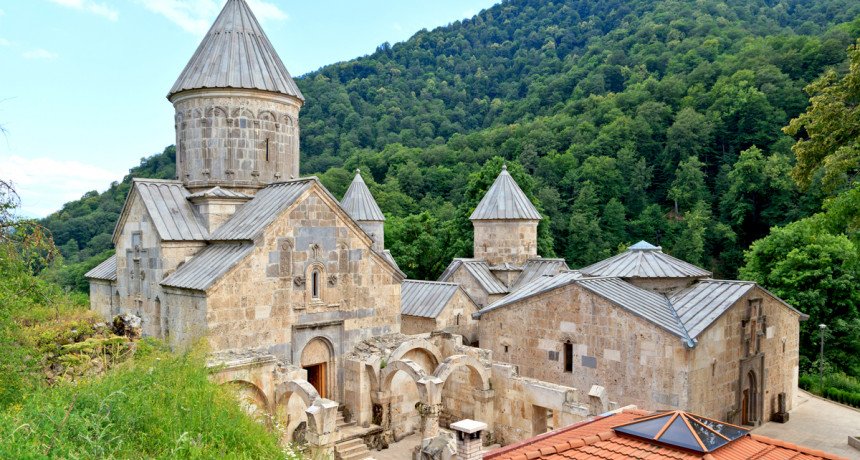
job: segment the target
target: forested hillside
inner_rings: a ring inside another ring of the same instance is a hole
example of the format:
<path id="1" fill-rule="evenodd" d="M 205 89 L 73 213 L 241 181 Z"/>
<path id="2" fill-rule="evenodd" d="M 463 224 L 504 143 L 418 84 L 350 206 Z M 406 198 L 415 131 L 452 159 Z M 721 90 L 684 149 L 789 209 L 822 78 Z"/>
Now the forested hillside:
<path id="1" fill-rule="evenodd" d="M 386 216 L 386 243 L 409 277 L 435 279 L 452 257 L 470 256 L 472 234 L 468 216 L 504 163 L 545 217 L 539 232 L 539 253 L 565 257 L 573 268 L 592 263 L 641 238 L 663 246 L 665 251 L 714 271 L 714 277 L 754 279 L 812 316 L 802 327 L 802 369 L 815 365 L 818 322 L 828 323 L 828 361 L 852 375 L 860 375 L 860 289 L 860 258 L 857 175 L 860 155 L 860 57 L 854 44 L 860 35 L 860 2 L 853 0 L 546 1 L 509 0 L 472 18 L 430 31 L 421 31 L 405 43 L 381 46 L 371 55 L 326 67 L 296 80 L 308 101 L 301 112 L 303 173 L 318 174 L 335 195 L 341 196 L 359 167 Z M 144 160 L 122 181 L 103 194 L 92 192 L 44 220 L 68 262 L 48 274 L 65 286 L 86 290 L 82 274 L 109 254 L 111 233 L 133 176 L 170 178 L 175 174 L 173 147 Z M 848 48 L 853 46 L 853 63 L 849 72 Z"/>
<path id="2" fill-rule="evenodd" d="M 803 1 L 535 1 L 506 1 L 470 19 L 430 31 L 421 31 L 405 43 L 381 46 L 372 55 L 323 68 L 297 80 L 308 101 L 301 114 L 303 172 L 319 174 L 337 196 L 343 193 L 356 166 L 370 173 L 370 185 L 388 219 L 389 247 L 412 277 L 435 278 L 451 257 L 470 253 L 471 228 L 466 218 L 489 182 L 469 177 L 495 155 L 523 166 L 511 168 L 547 217 L 541 227 L 541 252 L 567 257 L 572 266 L 581 266 L 616 252 L 620 246 L 642 238 L 663 245 L 669 252 L 712 269 L 718 276 L 735 277 L 745 249 L 774 225 L 785 224 L 816 211 L 825 195 L 815 183 L 802 194 L 786 176 L 794 160 L 789 148 L 794 141 L 779 130 L 808 105 L 803 87 L 828 68 L 844 63 L 846 50 L 860 30 L 860 4 L 847 0 Z M 62 282 L 72 285 L 110 247 L 110 234 L 128 188 L 128 178 L 101 195 L 92 192 L 45 220 L 69 262 L 91 261 L 59 275 Z M 143 161 L 132 176 L 172 177 L 173 148 Z M 494 161 L 481 176 L 493 176 L 501 161 Z"/>

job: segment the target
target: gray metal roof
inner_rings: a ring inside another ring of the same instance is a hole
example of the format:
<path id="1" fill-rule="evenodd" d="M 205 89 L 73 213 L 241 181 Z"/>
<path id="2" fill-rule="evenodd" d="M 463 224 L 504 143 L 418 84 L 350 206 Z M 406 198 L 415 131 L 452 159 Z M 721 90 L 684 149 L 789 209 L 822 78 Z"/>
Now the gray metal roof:
<path id="1" fill-rule="evenodd" d="M 516 291 L 534 280 L 543 276 L 554 276 L 563 271 L 568 271 L 569 267 L 564 259 L 551 259 L 538 258 L 528 260 L 523 268 L 521 273 L 511 288 L 511 292 Z"/>
<path id="2" fill-rule="evenodd" d="M 508 172 L 505 164 L 501 172 L 471 215 L 469 220 L 540 220 L 541 217 L 537 210 Z"/>
<path id="3" fill-rule="evenodd" d="M 675 311 L 667 298 L 653 291 L 640 288 L 619 278 L 585 278 L 576 282 L 581 286 L 601 296 L 615 304 L 641 317 L 686 340 L 692 345 L 686 330 L 681 323 Z"/>
<path id="4" fill-rule="evenodd" d="M 581 269 L 581 273 L 592 276 L 631 278 L 703 278 L 711 276 L 711 272 L 671 256 L 662 252 L 661 248 L 642 241 L 632 246 L 622 253 Z"/>
<path id="5" fill-rule="evenodd" d="M 475 314 L 476 317 L 493 310 L 507 306 L 537 295 L 571 284 L 582 276 L 576 272 L 564 272 L 554 276 L 545 276 L 537 278 L 520 289 L 501 299 L 487 306 Z"/>
<path id="6" fill-rule="evenodd" d="M 401 314 L 406 315 L 428 318 L 437 318 L 460 287 L 455 283 L 449 283 L 413 280 L 404 280 L 401 286 Z"/>
<path id="7" fill-rule="evenodd" d="M 182 265 L 173 273 L 161 282 L 162 286 L 204 291 L 211 286 L 253 250 L 254 246 L 249 243 L 218 243 L 206 247 L 197 254 L 186 263 Z"/>
<path id="8" fill-rule="evenodd" d="M 672 296 L 670 300 L 684 326 L 691 338 L 695 338 L 717 319 L 730 307 L 755 286 L 754 282 L 713 280 L 704 280 Z"/>
<path id="9" fill-rule="evenodd" d="M 234 215 L 211 235 L 211 240 L 216 241 L 245 240 L 253 240 L 282 212 L 296 201 L 305 191 L 309 189 L 316 180 L 315 178 L 306 178 L 286 182 L 274 183 L 258 191 L 252 200 L 243 205 Z"/>
<path id="10" fill-rule="evenodd" d="M 111 281 L 117 281 L 117 269 L 116 256 L 113 255 L 86 273 L 84 276 L 89 279 L 95 279 Z"/>
<path id="11" fill-rule="evenodd" d="M 170 91 L 168 97 L 186 90 L 209 88 L 224 88 L 255 89 L 279 93 L 295 97 L 303 101 L 304 98 L 245 0 L 229 0 Z"/>
<path id="12" fill-rule="evenodd" d="M 356 171 L 355 177 L 340 203 L 342 208 L 356 221 L 384 221 L 385 217 L 369 190 L 366 184 L 360 174 L 360 171 Z"/>
<path id="13" fill-rule="evenodd" d="M 203 241 L 208 239 L 209 235 L 203 223 L 187 199 L 189 193 L 179 181 L 172 181 L 148 179 L 134 179 L 133 184 L 135 190 L 139 195 L 161 239 L 167 241 Z"/>
<path id="14" fill-rule="evenodd" d="M 237 198 L 250 199 L 254 196 L 231 190 L 224 189 L 219 186 L 217 186 L 210 189 L 202 191 L 189 195 L 187 199 L 204 198 Z"/>
<path id="15" fill-rule="evenodd" d="M 478 283 L 488 294 L 503 294 L 509 292 L 508 288 L 497 278 L 493 275 L 486 261 L 475 259 L 463 259 L 459 258 L 452 261 L 440 277 L 438 281 L 445 282 L 462 266 Z"/>

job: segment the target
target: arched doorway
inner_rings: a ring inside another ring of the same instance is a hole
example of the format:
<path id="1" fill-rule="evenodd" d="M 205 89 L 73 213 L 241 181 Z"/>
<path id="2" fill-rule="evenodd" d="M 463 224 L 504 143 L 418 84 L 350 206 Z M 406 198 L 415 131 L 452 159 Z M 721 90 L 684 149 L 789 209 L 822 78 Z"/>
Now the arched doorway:
<path id="1" fill-rule="evenodd" d="M 237 380 L 226 383 L 236 391 L 240 406 L 250 417 L 260 423 L 268 425 L 269 421 L 268 414 L 268 401 L 261 389 L 252 383 L 241 380 Z"/>
<path id="2" fill-rule="evenodd" d="M 748 425 L 754 425 L 758 419 L 757 406 L 758 408 L 758 395 L 757 380 L 755 372 L 751 370 L 748 373 L 746 377 L 747 383 L 746 387 L 743 391 L 742 398 L 742 423 Z"/>
<path id="3" fill-rule="evenodd" d="M 335 376 L 335 364 L 333 356 L 333 348 L 327 339 L 317 337 L 310 341 L 303 350 L 301 356 L 301 365 L 307 372 L 307 380 L 316 390 L 322 398 L 329 398 L 329 395 L 334 395 L 333 386 L 333 376 Z"/>

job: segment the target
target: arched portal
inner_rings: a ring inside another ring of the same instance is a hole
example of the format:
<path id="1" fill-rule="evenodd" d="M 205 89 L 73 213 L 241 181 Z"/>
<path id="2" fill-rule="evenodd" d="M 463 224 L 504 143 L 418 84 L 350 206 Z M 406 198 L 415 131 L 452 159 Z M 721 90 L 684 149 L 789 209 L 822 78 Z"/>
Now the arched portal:
<path id="1" fill-rule="evenodd" d="M 493 400 L 489 373 L 483 364 L 473 357 L 466 355 L 453 355 L 445 359 L 433 374 L 443 382 L 442 391 L 442 405 L 440 419 L 441 425 L 447 427 L 451 423 L 465 419 L 480 420 L 492 425 L 491 417 Z"/>
<path id="2" fill-rule="evenodd" d="M 746 380 L 746 387 L 743 391 L 742 400 L 742 423 L 749 425 L 753 425 L 757 422 L 759 417 L 758 410 L 759 401 L 758 400 L 758 380 L 755 371 L 751 370 L 747 373 Z"/>
<path id="3" fill-rule="evenodd" d="M 293 380 L 278 385 L 276 389 L 275 419 L 283 428 L 284 441 L 303 444 L 307 433 L 308 419 L 307 409 L 320 397 L 317 391 L 309 382 L 302 380 Z"/>
<path id="4" fill-rule="evenodd" d="M 307 380 L 316 390 L 320 397 L 327 398 L 334 393 L 334 377 L 336 373 L 334 356 L 332 344 L 326 339 L 321 337 L 317 337 L 308 342 L 301 354 L 301 365 L 307 372 Z"/>

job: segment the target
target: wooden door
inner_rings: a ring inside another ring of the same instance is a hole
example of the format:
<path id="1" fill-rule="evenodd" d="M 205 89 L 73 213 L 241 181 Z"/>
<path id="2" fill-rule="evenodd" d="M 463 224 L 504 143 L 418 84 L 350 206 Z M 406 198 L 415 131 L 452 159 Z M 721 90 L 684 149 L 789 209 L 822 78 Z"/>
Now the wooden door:
<path id="1" fill-rule="evenodd" d="M 317 391 L 322 398 L 327 398 L 327 362 L 305 367 L 308 374 L 308 381 Z"/>
<path id="2" fill-rule="evenodd" d="M 743 390 L 741 410 L 741 418 L 742 424 L 749 424 L 749 389 Z"/>

